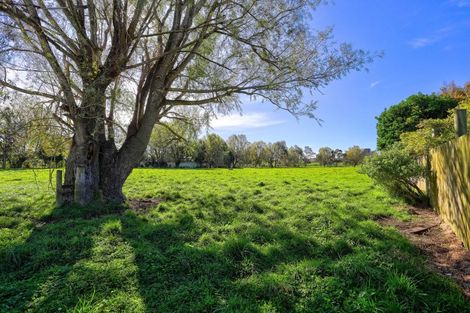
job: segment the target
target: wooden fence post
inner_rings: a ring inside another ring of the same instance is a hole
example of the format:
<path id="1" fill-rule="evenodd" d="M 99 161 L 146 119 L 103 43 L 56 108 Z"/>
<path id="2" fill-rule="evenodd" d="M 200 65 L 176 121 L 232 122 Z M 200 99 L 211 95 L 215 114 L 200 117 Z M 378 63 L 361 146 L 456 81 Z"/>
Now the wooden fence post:
<path id="1" fill-rule="evenodd" d="M 57 170 L 56 175 L 56 207 L 59 207 L 63 205 L 64 203 L 62 189 L 62 170 Z"/>
<path id="2" fill-rule="evenodd" d="M 454 126 L 455 128 L 456 136 L 459 137 L 467 134 L 467 110 L 463 109 L 456 109 L 455 112 Z"/>
<path id="3" fill-rule="evenodd" d="M 85 168 L 80 166 L 76 168 L 75 174 L 74 195 L 74 202 L 79 204 L 82 205 L 86 204 L 85 200 L 87 196 L 85 193 L 86 193 L 86 177 Z"/>

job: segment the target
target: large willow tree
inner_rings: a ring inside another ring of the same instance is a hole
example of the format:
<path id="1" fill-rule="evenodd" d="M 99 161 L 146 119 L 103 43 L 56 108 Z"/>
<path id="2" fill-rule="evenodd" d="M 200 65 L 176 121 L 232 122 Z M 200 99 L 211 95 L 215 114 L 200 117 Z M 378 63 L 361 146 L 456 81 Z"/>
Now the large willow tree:
<path id="1" fill-rule="evenodd" d="M 195 107 L 212 112 L 225 112 L 238 106 L 240 95 L 255 96 L 296 115 L 313 116 L 314 103 L 304 103 L 302 92 L 319 88 L 353 70 L 361 69 L 369 59 L 369 55 L 346 44 L 339 45 L 332 41 L 331 30 L 313 31 L 309 25 L 311 13 L 323 2 L 318 0 L 57 0 L 1 0 L 0 4 L 1 44 L 0 58 L 3 69 L 0 85 L 13 90 L 35 96 L 45 105 L 49 106 L 60 123 L 72 129 L 74 134 L 66 168 L 66 184 L 73 185 L 75 170 L 78 166 L 85 168 L 87 192 L 79 202 L 86 203 L 99 196 L 105 201 L 123 202 L 122 185 L 142 157 L 155 124 L 167 118 L 179 118 L 182 107 Z M 116 128 L 125 130 L 123 140 L 116 140 Z M 127 125 L 118 125 L 116 118 L 128 117 Z M 122 96 L 131 92 L 132 98 Z M 129 105 L 120 105 L 125 99 Z"/>

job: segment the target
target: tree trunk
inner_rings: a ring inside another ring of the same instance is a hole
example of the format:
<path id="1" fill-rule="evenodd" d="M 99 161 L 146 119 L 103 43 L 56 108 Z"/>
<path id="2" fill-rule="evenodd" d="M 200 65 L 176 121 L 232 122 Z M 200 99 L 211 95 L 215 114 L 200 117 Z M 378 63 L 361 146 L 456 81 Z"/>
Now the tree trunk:
<path id="1" fill-rule="evenodd" d="M 91 140 L 84 143 L 78 143 L 74 138 L 74 143 L 70 150 L 69 156 L 67 160 L 65 178 L 65 184 L 73 187 L 74 195 L 73 202 L 84 205 L 98 199 L 108 203 L 122 203 L 125 199 L 122 189 L 124 182 L 132 170 L 118 165 L 119 164 L 117 151 L 113 143 L 107 141 L 103 142 L 95 142 Z M 76 175 L 79 171 L 82 175 Z"/>
<path id="2" fill-rule="evenodd" d="M 148 144 L 155 123 L 161 118 L 159 109 L 163 108 L 162 104 L 165 99 L 165 94 L 160 91 L 170 86 L 171 82 L 163 79 L 154 79 L 150 88 L 156 90 L 149 94 L 144 114 L 140 117 L 136 114 L 128 127 L 126 139 L 118 151 L 112 136 L 106 137 L 106 98 L 105 93 L 109 82 L 99 82 L 93 85 L 84 92 L 79 110 L 74 117 L 74 136 L 66 166 L 65 183 L 73 188 L 74 202 L 85 205 L 96 199 L 100 199 L 107 203 L 122 203 L 125 199 L 122 189 L 124 183 L 134 167 L 141 161 Z M 169 59 L 164 63 L 160 64 L 158 68 L 161 73 L 155 77 L 165 77 L 173 66 Z M 78 185 L 79 191 L 75 190 Z M 76 175 L 77 171 L 81 175 Z"/>
<path id="3" fill-rule="evenodd" d="M 118 151 L 112 138 L 106 138 L 104 120 L 105 122 L 104 101 L 104 92 L 90 96 L 89 102 L 93 105 L 84 106 L 88 111 L 81 112 L 79 117 L 74 120 L 75 131 L 66 165 L 65 177 L 64 184 L 72 190 L 73 199 L 67 199 L 83 206 L 91 202 L 98 199 L 105 202 L 122 203 L 125 199 L 122 191 L 122 187 L 125 181 L 135 164 L 131 162 L 120 162 Z"/>
<path id="4" fill-rule="evenodd" d="M 92 130 L 103 128 L 99 125 L 93 125 L 93 119 L 85 119 L 75 123 L 75 133 L 69 155 L 66 162 L 65 185 L 72 186 L 74 197 L 73 201 L 81 205 L 86 205 L 94 200 L 99 199 L 107 203 L 122 203 L 125 199 L 122 189 L 123 185 L 135 166 L 139 163 L 143 156 L 154 124 L 147 123 L 144 127 L 149 127 L 140 137 L 128 137 L 119 151 L 116 147 L 114 141 L 106 138 L 103 131 L 93 132 Z M 82 175 L 76 175 L 77 171 Z"/>

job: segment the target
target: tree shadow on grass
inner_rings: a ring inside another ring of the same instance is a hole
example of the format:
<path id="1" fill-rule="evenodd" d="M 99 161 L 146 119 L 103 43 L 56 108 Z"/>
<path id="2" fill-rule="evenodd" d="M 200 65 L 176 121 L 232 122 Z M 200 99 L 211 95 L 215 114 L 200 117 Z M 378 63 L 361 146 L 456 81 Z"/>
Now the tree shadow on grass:
<path id="1" fill-rule="evenodd" d="M 333 312 L 374 311 L 407 312 L 425 311 L 428 307 L 445 312 L 467 312 L 470 308 L 456 286 L 445 279 L 438 277 L 422 266 L 422 259 L 408 242 L 396 232 L 391 230 L 384 231 L 380 226 L 355 211 L 351 220 L 332 211 L 331 217 L 339 226 L 336 232 L 344 232 L 344 238 L 338 237 L 320 241 L 293 231 L 286 225 L 263 223 L 249 226 L 244 232 L 231 236 L 220 242 L 214 242 L 202 245 L 196 241 L 205 230 L 198 226 L 197 219 L 189 214 L 184 214 L 171 223 L 153 223 L 145 216 L 130 214 L 122 219 L 122 236 L 134 249 L 140 293 L 148 312 Z"/>
<path id="2" fill-rule="evenodd" d="M 344 232 L 344 236 L 321 241 L 294 231 L 286 225 L 264 223 L 250 224 L 243 233 L 235 233 L 224 240 L 201 243 L 200 239 L 206 231 L 192 214 L 184 213 L 171 220 L 158 220 L 150 214 L 140 214 L 126 208 L 100 207 L 76 208 L 67 207 L 57 209 L 37 224 L 26 242 L 12 247 L 1 247 L 0 312 L 57 312 L 61 311 L 90 312 L 256 312 L 372 311 L 376 309 L 411 311 L 426 308 L 424 301 L 434 297 L 436 305 L 447 300 L 438 309 L 449 312 L 466 311 L 465 301 L 458 298 L 458 291 L 450 289 L 447 281 L 438 281 L 411 258 L 412 247 L 393 231 L 385 231 L 377 225 L 358 215 L 352 220 L 333 212 L 329 218 L 337 225 L 336 232 Z M 424 275 L 420 286 L 407 285 L 412 275 Z M 423 291 L 431 293 L 423 296 Z"/>
<path id="3" fill-rule="evenodd" d="M 296 235 L 286 229 L 275 227 L 268 231 L 259 226 L 252 230 L 259 241 L 270 240 L 278 243 L 262 251 L 252 240 L 243 235 L 233 236 L 223 242 L 196 246 L 195 240 L 203 233 L 191 215 L 182 215 L 179 220 L 171 223 L 149 224 L 145 219 L 134 214 L 123 219 L 123 237 L 134 249 L 138 271 L 140 291 L 149 312 L 171 312 L 258 311 L 263 296 L 256 293 L 248 294 L 243 291 L 242 281 L 266 273 L 283 263 L 296 262 L 306 259 L 315 258 L 317 245 L 314 241 Z M 290 304 L 278 304 L 282 306 Z"/>
<path id="4" fill-rule="evenodd" d="M 81 208 L 73 207 L 63 207 L 54 210 L 51 214 L 32 222 L 30 235 L 23 243 L 14 245 L 5 245 L 0 248 L 0 312 L 22 312 L 26 311 L 43 312 L 57 312 L 62 310 L 74 308 L 81 299 L 85 299 L 99 288 L 99 284 L 95 284 L 98 278 L 106 275 L 103 268 L 96 272 L 87 262 L 92 256 L 96 238 L 103 224 L 113 218 L 113 210 L 109 208 L 100 209 L 96 207 Z"/>
<path id="5" fill-rule="evenodd" d="M 218 309 L 228 309 L 234 311 L 243 308 L 251 311 L 259 306 L 259 295 L 245 293 L 240 281 L 270 271 L 280 264 L 315 258 L 318 253 L 318 244 L 312 240 L 295 234 L 281 227 L 268 228 L 261 226 L 250 229 L 250 237 L 234 236 L 221 243 L 198 246 L 194 243 L 204 231 L 196 224 L 194 216 L 186 214 L 175 220 L 166 222 L 151 221 L 148 217 L 123 208 L 77 207 L 63 207 L 55 210 L 49 215 L 37 221 L 29 237 L 24 243 L 2 248 L 0 256 L 0 312 L 21 312 L 25 311 L 42 312 L 72 311 L 99 312 L 98 305 L 126 312 L 138 311 L 159 312 L 211 312 Z M 269 241 L 278 243 L 262 251 L 255 245 Z M 278 303 L 282 307 L 290 304 Z"/>

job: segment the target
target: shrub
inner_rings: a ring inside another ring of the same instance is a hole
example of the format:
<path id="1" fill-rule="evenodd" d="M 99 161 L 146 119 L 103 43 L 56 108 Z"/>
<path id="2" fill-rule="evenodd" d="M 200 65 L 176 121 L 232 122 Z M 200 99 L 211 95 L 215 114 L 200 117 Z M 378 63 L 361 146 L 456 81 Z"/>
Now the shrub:
<path id="1" fill-rule="evenodd" d="M 446 118 L 449 114 L 449 110 L 454 108 L 458 105 L 458 101 L 447 96 L 433 94 L 429 95 L 419 93 L 409 97 L 405 100 L 397 104 L 390 107 L 381 113 L 377 120 L 377 145 L 379 150 L 384 150 L 390 148 L 395 142 L 399 142 L 401 133 L 415 131 L 421 121 L 428 119 L 441 119 Z"/>
<path id="2" fill-rule="evenodd" d="M 425 171 L 424 167 L 419 164 L 416 158 L 403 149 L 401 144 L 396 143 L 390 148 L 372 156 L 366 158 L 361 168 L 361 172 L 366 174 L 379 184 L 385 187 L 392 195 L 401 197 L 409 203 L 421 203 L 426 202 L 426 196 L 417 185 L 419 178 L 424 176 Z"/>

